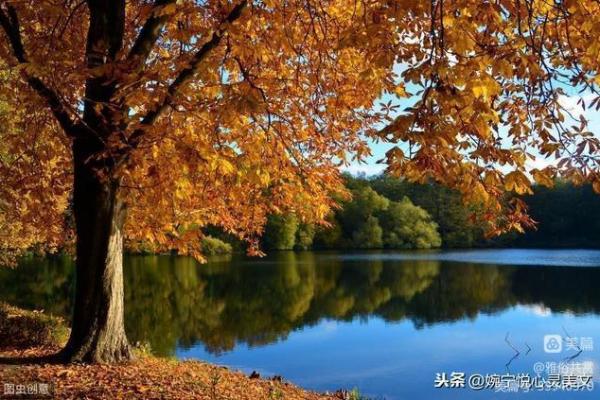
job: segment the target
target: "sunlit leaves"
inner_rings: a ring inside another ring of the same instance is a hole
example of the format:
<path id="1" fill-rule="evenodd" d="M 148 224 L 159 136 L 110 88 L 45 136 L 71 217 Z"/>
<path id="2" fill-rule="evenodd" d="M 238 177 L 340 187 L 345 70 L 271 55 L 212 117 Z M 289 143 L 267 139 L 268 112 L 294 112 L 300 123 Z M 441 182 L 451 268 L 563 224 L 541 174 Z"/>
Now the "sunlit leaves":
<path id="1" fill-rule="evenodd" d="M 347 0 L 250 2 L 233 22 L 226 17 L 240 3 L 220 0 L 168 2 L 157 8 L 144 1 L 127 2 L 123 49 L 113 60 L 88 69 L 85 63 L 88 10 L 84 3 L 27 0 L 14 3 L 29 60 L 18 63 L 6 40 L 0 41 L 3 80 L 0 99 L 13 107 L 11 132 L 20 134 L 0 145 L 3 187 L 0 200 L 16 213 L 0 215 L 21 233 L 22 239 L 2 238 L 0 246 L 22 249 L 38 243 L 51 243 L 54 248 L 69 238 L 68 201 L 70 194 L 70 140 L 60 132 L 46 101 L 32 90 L 26 78 L 34 75 L 57 93 L 62 105 L 76 121 L 82 118 L 86 79 L 100 78 L 116 88 L 109 102 L 98 102 L 88 107 L 111 129 L 99 158 L 109 159 L 125 152 L 128 160 L 117 170 L 129 208 L 126 235 L 131 244 L 152 240 L 160 250 L 174 248 L 193 254 L 192 236 L 178 234 L 183 223 L 198 229 L 210 223 L 255 243 L 268 214 L 292 211 L 308 222 L 323 219 L 332 205 L 331 196 L 343 193 L 338 168 L 370 154 L 365 137 L 375 137 L 398 145 L 388 153 L 389 171 L 416 182 L 438 181 L 461 191 L 466 199 L 483 208 L 492 233 L 531 226 L 524 204 L 508 201 L 503 193 L 529 194 L 533 183 L 548 185 L 557 175 L 579 183 L 600 181 L 599 142 L 580 113 L 598 107 L 599 5 L 591 1 L 548 2 L 540 0 L 483 2 L 474 0 L 358 2 Z M 156 41 L 140 65 L 126 56 L 145 22 L 152 17 L 165 17 Z M 195 65 L 187 84 L 171 89 L 179 74 Z M 144 126 L 144 116 L 168 103 L 157 119 Z M 207 43 L 215 43 L 196 66 L 193 61 Z M 19 175 L 38 179 L 27 187 L 18 180 Z M 575 111 L 565 103 L 577 98 Z M 23 227 L 37 226 L 31 233 Z M 15 207 L 25 201 L 26 208 Z"/>
<path id="2" fill-rule="evenodd" d="M 535 185 L 551 186 L 556 177 L 566 178 L 578 184 L 597 182 L 600 171 L 598 138 L 589 132 L 588 121 L 580 114 L 598 106 L 599 25 L 594 15 L 600 15 L 600 6 L 594 1 L 547 2 L 539 0 L 484 2 L 465 0 L 452 1 L 434 0 L 430 2 L 401 2 L 387 8 L 394 18 L 388 22 L 402 40 L 387 42 L 397 56 L 396 61 L 403 82 L 414 86 L 411 105 L 379 132 L 382 138 L 400 143 L 404 153 L 400 158 L 396 151 L 388 153 L 389 172 L 419 182 L 434 180 L 460 190 L 465 198 L 483 208 L 492 233 L 513 229 L 520 230 L 532 225 L 523 203 L 507 202 L 506 192 L 520 195 L 531 193 Z"/>
<path id="3" fill-rule="evenodd" d="M 323 220 L 333 204 L 331 197 L 344 195 L 338 167 L 356 156 L 360 159 L 370 153 L 362 135 L 371 131 L 378 118 L 371 110 L 380 93 L 392 90 L 388 76 L 393 69 L 394 55 L 378 49 L 374 52 L 340 44 L 361 18 L 353 9 L 354 2 L 336 1 L 310 5 L 303 1 L 281 2 L 251 2 L 233 22 L 222 23 L 237 2 L 221 1 L 196 2 L 183 0 L 154 7 L 147 2 L 127 2 L 125 43 L 117 59 L 87 70 L 84 57 L 88 12 L 86 4 L 24 1 L 14 5 L 21 24 L 21 36 L 30 56 L 29 63 L 16 64 L 10 46 L 1 41 L 0 52 L 10 78 L 0 95 L 15 107 L 30 104 L 14 118 L 22 127 L 22 143 L 7 142 L 0 154 L 19 158 L 28 143 L 51 146 L 53 153 L 38 166 L 49 173 L 38 175 L 40 187 L 52 187 L 55 192 L 31 192 L 32 203 L 27 205 L 37 217 L 46 214 L 59 218 L 51 221 L 29 220 L 23 210 L 7 216 L 25 241 L 8 237 L 0 241 L 20 250 L 45 241 L 58 245 L 70 239 L 65 219 L 70 191 L 70 142 L 53 121 L 47 105 L 30 89 L 19 71 L 37 76 L 57 92 L 74 117 L 82 118 L 82 98 L 87 78 L 104 79 L 117 88 L 110 104 L 99 102 L 90 106 L 92 112 L 108 117 L 107 124 L 120 127 L 106 137 L 106 149 L 97 157 L 111 159 L 116 153 L 130 152 L 126 162 L 117 169 L 127 206 L 126 238 L 132 248 L 151 243 L 156 251 L 175 249 L 198 257 L 198 234 L 203 225 L 216 225 L 255 244 L 269 213 L 294 211 L 304 222 Z M 190 81 L 173 92 L 170 107 L 152 126 L 142 127 L 141 119 L 167 97 L 167 88 L 216 32 L 222 37 L 217 46 L 205 55 Z M 143 24 L 150 18 L 164 18 L 160 34 L 143 65 L 137 66 L 126 56 Z M 31 193 L 15 179 L 26 165 L 14 169 L 15 181 L 9 181 L 3 169 L 1 177 L 15 193 Z M 133 132 L 144 129 L 136 151 L 130 150 Z M 24 233 L 27 223 L 45 229 L 46 235 Z M 60 184 L 51 175 L 57 172 L 65 173 Z M 45 197 L 60 200 L 52 211 L 49 202 Z M 5 199 L 13 209 L 18 195 Z M 37 109 L 42 118 L 31 118 L 31 109 Z M 32 154 L 40 156 L 39 147 Z"/>
<path id="4" fill-rule="evenodd" d="M 543 186 L 548 187 L 550 188 L 554 186 L 554 181 L 551 175 L 548 170 L 544 170 L 534 169 L 531 172 L 531 173 L 536 183 Z"/>

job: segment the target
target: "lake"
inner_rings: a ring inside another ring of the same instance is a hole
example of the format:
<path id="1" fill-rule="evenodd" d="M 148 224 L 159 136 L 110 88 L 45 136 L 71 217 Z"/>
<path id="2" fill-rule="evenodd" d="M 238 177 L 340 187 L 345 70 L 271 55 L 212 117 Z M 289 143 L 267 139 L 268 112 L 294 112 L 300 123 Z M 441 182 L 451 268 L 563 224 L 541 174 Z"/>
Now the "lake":
<path id="1" fill-rule="evenodd" d="M 279 375 L 300 386 L 319 391 L 358 388 L 362 394 L 379 399 L 598 399 L 598 388 L 574 392 L 565 390 L 502 392 L 515 387 L 510 385 L 473 390 L 468 384 L 477 376 L 472 386 L 480 388 L 480 378 L 509 380 L 521 373 L 549 382 L 558 366 L 598 371 L 600 348 L 600 250 L 488 250 L 421 252 L 374 252 L 350 254 L 306 252 L 279 252 L 262 259 L 217 257 L 204 266 L 189 258 L 170 256 L 126 256 L 125 263 L 126 328 L 131 342 L 147 343 L 155 354 L 185 359 L 194 358 L 268 376 Z M 17 270 L 0 269 L 0 301 L 68 317 L 73 286 L 73 265 L 68 258 L 26 259 Z M 465 373 L 466 387 L 460 387 L 461 374 Z M 591 382 L 599 387 L 597 372 Z"/>

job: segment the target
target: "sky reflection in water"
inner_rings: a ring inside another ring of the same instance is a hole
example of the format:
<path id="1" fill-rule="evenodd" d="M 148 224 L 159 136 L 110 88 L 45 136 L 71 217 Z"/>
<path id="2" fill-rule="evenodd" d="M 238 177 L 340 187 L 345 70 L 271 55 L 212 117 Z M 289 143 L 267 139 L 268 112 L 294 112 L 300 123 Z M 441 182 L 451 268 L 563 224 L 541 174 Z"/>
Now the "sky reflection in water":
<path id="1" fill-rule="evenodd" d="M 477 392 L 466 389 L 434 389 L 433 384 L 436 372 L 497 373 L 533 373 L 534 362 L 561 361 L 574 351 L 548 355 L 543 350 L 543 337 L 547 334 L 568 334 L 574 337 L 592 337 L 600 347 L 600 317 L 600 267 L 600 251 L 484 250 L 406 254 L 378 253 L 343 255 L 331 253 L 280 253 L 261 260 L 234 259 L 217 261 L 201 267 L 189 258 L 162 256 L 130 256 L 126 258 L 126 325 L 131 341 L 150 342 L 151 348 L 159 355 L 174 354 L 181 358 L 198 358 L 248 371 L 256 370 L 265 375 L 281 375 L 297 384 L 317 390 L 358 387 L 364 394 L 391 399 L 435 398 L 586 399 L 597 398 L 597 389 L 592 392 L 520 393 L 499 394 L 488 391 Z M 43 260 L 27 259 L 20 269 L 0 271 L 0 299 L 26 307 L 43 308 L 56 314 L 68 316 L 73 279 L 71 262 L 66 259 Z M 576 360 L 598 363 L 599 351 L 582 352 Z M 522 354 L 506 366 L 515 353 L 505 341 L 507 334 L 512 345 Z"/>

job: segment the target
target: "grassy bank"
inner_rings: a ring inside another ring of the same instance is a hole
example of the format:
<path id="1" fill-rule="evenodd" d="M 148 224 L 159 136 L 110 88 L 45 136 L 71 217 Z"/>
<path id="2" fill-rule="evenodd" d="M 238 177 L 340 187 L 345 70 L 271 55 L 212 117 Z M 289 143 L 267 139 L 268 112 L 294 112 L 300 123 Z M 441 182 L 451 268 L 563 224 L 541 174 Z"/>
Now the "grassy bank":
<path id="1" fill-rule="evenodd" d="M 350 399 L 355 398 L 353 394 L 340 392 L 331 395 L 309 392 L 286 382 L 278 377 L 267 379 L 252 377 L 226 368 L 195 361 L 182 361 L 153 357 L 137 350 L 137 361 L 115 365 L 80 365 L 28 364 L 25 360 L 29 357 L 41 357 L 55 353 L 62 347 L 68 335 L 68 330 L 61 319 L 48 316 L 41 312 L 26 311 L 0 303 L 0 399 L 8 386 L 9 390 L 19 390 L 18 385 L 24 385 L 21 389 L 46 390 L 53 391 L 55 398 L 66 399 L 202 399 L 211 400 L 240 399 L 254 400 L 287 399 L 293 400 Z"/>

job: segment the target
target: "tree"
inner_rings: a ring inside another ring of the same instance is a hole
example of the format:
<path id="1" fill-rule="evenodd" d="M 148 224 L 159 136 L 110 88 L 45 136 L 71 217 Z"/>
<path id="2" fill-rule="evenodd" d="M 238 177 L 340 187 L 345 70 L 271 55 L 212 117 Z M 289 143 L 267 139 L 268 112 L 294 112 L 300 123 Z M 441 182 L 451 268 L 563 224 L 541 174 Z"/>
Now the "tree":
<path id="1" fill-rule="evenodd" d="M 337 213 L 333 212 L 326 217 L 327 226 L 318 226 L 316 230 L 313 242 L 315 248 L 326 249 L 331 249 L 343 247 L 344 240 L 342 227 L 337 217 Z"/>
<path id="2" fill-rule="evenodd" d="M 565 182 L 557 181 L 552 189 L 546 188 L 538 188 L 533 195 L 525 198 L 530 208 L 530 213 L 535 220 L 540 222 L 536 231 L 528 231 L 525 235 L 511 236 L 507 238 L 514 245 L 525 247 L 561 247 L 582 248 L 589 247 L 598 248 L 600 244 L 600 221 L 596 217 L 600 212 L 600 197 L 595 195 L 590 185 L 575 187 L 571 184 Z"/>
<path id="3" fill-rule="evenodd" d="M 232 245 L 221 240 L 207 235 L 202 238 L 201 245 L 203 254 L 209 255 L 226 254 L 232 253 L 233 249 Z"/>
<path id="4" fill-rule="evenodd" d="M 341 209 L 337 218 L 340 222 L 346 241 L 345 246 L 356 248 L 379 248 L 383 247 L 382 232 L 377 216 L 382 211 L 386 209 L 389 205 L 389 200 L 378 194 L 366 185 L 365 181 L 353 180 L 347 180 L 348 187 L 351 191 L 352 199 L 341 204 Z"/>
<path id="5" fill-rule="evenodd" d="M 600 4 L 591 0 L 406 1 L 296 0 L 284 1 L 170 0 L 60 1 L 0 1 L 0 26 L 6 40 L 0 41 L 0 69 L 8 81 L 0 89 L 0 98 L 11 106 L 11 125 L 1 138 L 0 245 L 6 255 L 37 245 L 51 251 L 76 238 L 77 275 L 75 306 L 71 337 L 61 358 L 76 361 L 112 361 L 130 358 L 123 327 L 122 244 L 147 241 L 200 258 L 197 241 L 202 225 L 215 224 L 255 244 L 268 214 L 293 211 L 306 221 L 324 218 L 341 183 L 337 167 L 368 154 L 365 136 L 401 144 L 388 151 L 389 172 L 420 183 L 431 179 L 459 190 L 467 200 L 479 204 L 490 235 L 533 225 L 520 198 L 504 198 L 503 192 L 528 193 L 532 179 L 547 186 L 557 174 L 576 183 L 589 182 L 600 192 L 600 141 L 589 132 L 585 118 L 571 118 L 563 96 L 581 96 L 579 104 L 598 106 L 598 43 Z M 384 93 L 414 98 L 413 105 L 392 119 L 398 108 L 391 100 L 375 109 L 374 102 Z M 540 168 L 527 162 L 539 155 L 553 162 Z M 386 128 L 375 130 L 385 120 Z"/>
<path id="6" fill-rule="evenodd" d="M 351 238 L 351 245 L 353 248 L 364 249 L 378 249 L 383 247 L 383 241 L 382 237 L 383 233 L 382 228 L 380 227 L 378 218 L 372 215 L 368 215 L 364 221 L 353 231 Z"/>
<path id="7" fill-rule="evenodd" d="M 442 243 L 440 236 L 437 230 L 438 225 L 432 221 L 430 215 L 423 209 L 413 204 L 409 199 L 405 197 L 399 202 L 391 202 L 389 207 L 384 212 L 380 219 L 384 234 L 383 241 L 386 247 L 392 248 L 413 249 L 427 249 L 440 247 Z"/>
<path id="8" fill-rule="evenodd" d="M 307 250 L 311 248 L 313 244 L 316 233 L 316 228 L 315 224 L 309 223 L 300 223 L 296 232 L 295 244 L 295 248 L 301 250 Z"/>
<path id="9" fill-rule="evenodd" d="M 438 225 L 438 230 L 444 247 L 459 248 L 465 248 L 472 247 L 480 242 L 483 238 L 484 224 L 474 222 L 472 216 L 477 211 L 464 202 L 460 194 L 455 190 L 451 190 L 443 186 L 429 182 L 422 184 L 417 184 L 385 174 L 369 181 L 369 185 L 377 192 L 393 201 L 400 201 L 407 196 L 414 204 L 426 210 Z"/>
<path id="10" fill-rule="evenodd" d="M 265 229 L 265 233 L 263 239 L 265 248 L 277 250 L 291 250 L 294 248 L 298 226 L 298 222 L 295 214 L 290 213 L 283 215 L 273 215 L 269 216 Z"/>
<path id="11" fill-rule="evenodd" d="M 593 1 L 549 1 L 538 0 L 481 2 L 465 0 L 451 1 L 438 0 L 392 3 L 381 15 L 380 24 L 401 27 L 403 37 L 418 40 L 399 41 L 392 51 L 399 56 L 395 60 L 402 68 L 402 78 L 397 92 L 416 101 L 381 131 L 381 137 L 407 144 L 390 150 L 387 155 L 391 172 L 417 182 L 425 182 L 431 179 L 459 190 L 468 200 L 481 204 L 490 235 L 513 229 L 521 231 L 534 223 L 526 214 L 526 206 L 519 197 L 505 198 L 504 192 L 530 193 L 532 182 L 551 187 L 553 177 L 561 176 L 578 184 L 588 181 L 600 193 L 600 142 L 589 130 L 587 121 L 581 110 L 599 104 L 598 31 L 597 19 L 600 4 Z M 579 110 L 570 106 L 571 100 L 578 104 Z"/>
<path id="12" fill-rule="evenodd" d="M 374 102 L 388 82 L 381 77 L 392 70 L 392 63 L 373 65 L 373 55 L 342 42 L 359 18 L 351 1 L 316 2 L 231 1 L 215 0 L 200 2 L 191 0 L 47 2 L 1 0 L 0 5 L 0 69 L 3 81 L 0 98 L 10 106 L 10 122 L 0 134 L 0 250 L 6 263 L 29 247 L 52 252 L 76 242 L 76 285 L 71 337 L 58 358 L 65 361 L 120 361 L 131 357 L 123 325 L 122 242 L 132 248 L 150 243 L 158 250 L 174 249 L 201 259 L 198 243 L 203 225 L 215 225 L 250 242 L 250 253 L 258 254 L 257 243 L 268 214 L 294 211 L 304 222 L 318 221 L 328 213 L 332 196 L 343 192 L 337 163 L 348 162 L 350 152 L 360 157 L 369 151 L 359 133 L 374 134 Z"/>

